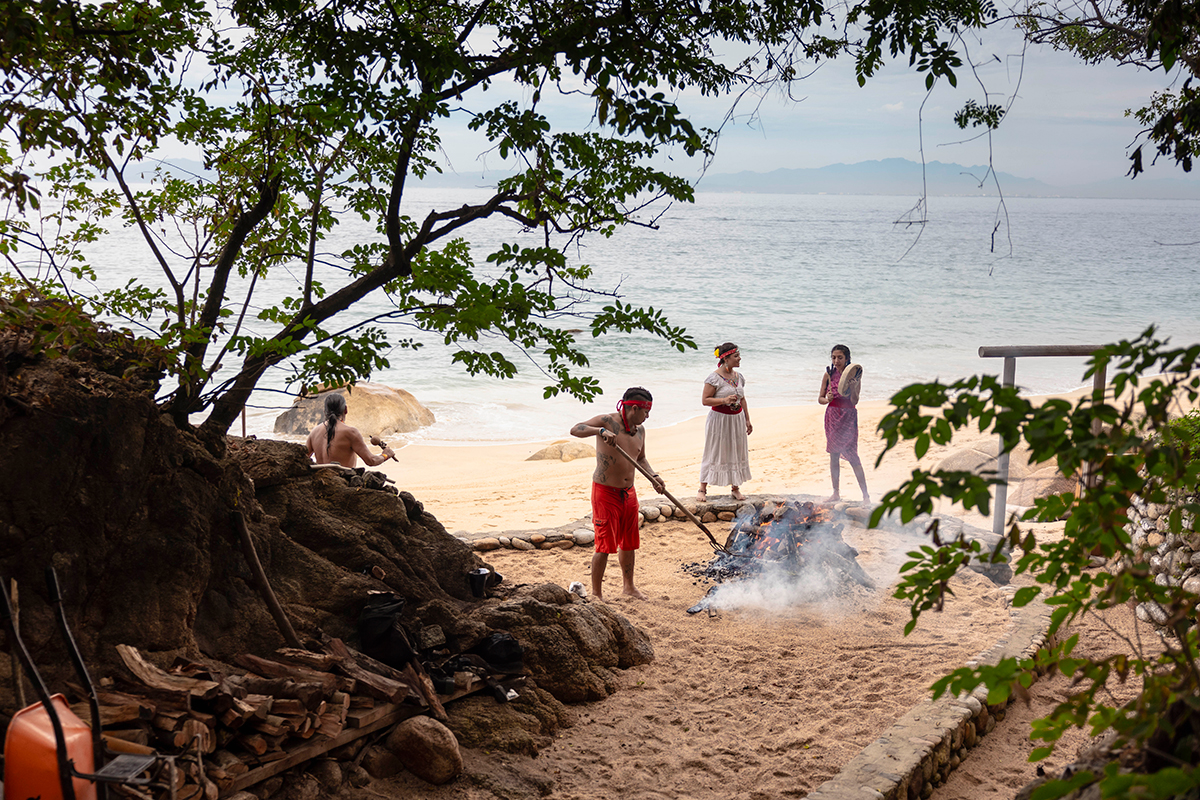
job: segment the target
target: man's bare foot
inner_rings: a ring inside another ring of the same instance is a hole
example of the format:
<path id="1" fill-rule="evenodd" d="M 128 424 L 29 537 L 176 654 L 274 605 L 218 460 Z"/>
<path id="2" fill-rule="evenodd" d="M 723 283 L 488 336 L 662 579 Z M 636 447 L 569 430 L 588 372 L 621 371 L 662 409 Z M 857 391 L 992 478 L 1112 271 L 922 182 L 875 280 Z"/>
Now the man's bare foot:
<path id="1" fill-rule="evenodd" d="M 839 493 L 835 492 L 823 502 L 826 504 L 837 502 L 841 500 Z"/>
<path id="2" fill-rule="evenodd" d="M 631 589 L 626 589 L 623 591 L 623 595 L 632 597 L 636 599 L 645 600 L 649 599 L 640 591 L 636 587 Z"/>
<path id="3" fill-rule="evenodd" d="M 870 498 L 868 494 L 864 493 L 863 498 L 863 502 L 864 504 L 868 504 L 871 502 Z"/>
<path id="4" fill-rule="evenodd" d="M 741 501 L 746 499 L 745 495 L 742 493 L 738 487 L 734 486 L 731 490 L 732 497 L 737 500 Z"/>
<path id="5" fill-rule="evenodd" d="M 590 595 L 590 598 L 598 602 L 607 603 L 604 597 L 599 593 L 594 593 Z"/>

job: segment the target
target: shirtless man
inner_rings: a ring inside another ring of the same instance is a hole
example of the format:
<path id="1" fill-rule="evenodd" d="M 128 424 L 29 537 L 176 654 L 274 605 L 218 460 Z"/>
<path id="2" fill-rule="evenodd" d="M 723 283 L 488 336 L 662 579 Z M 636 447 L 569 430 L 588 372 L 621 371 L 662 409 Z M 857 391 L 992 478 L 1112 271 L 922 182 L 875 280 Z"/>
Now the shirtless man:
<path id="1" fill-rule="evenodd" d="M 308 455 L 314 457 L 317 464 L 336 463 L 351 469 L 357 465 L 357 457 L 361 457 L 367 466 L 378 466 L 394 455 L 393 451 L 385 445 L 381 454 L 377 456 L 370 452 L 360 432 L 344 422 L 347 412 L 345 397 L 340 393 L 332 392 L 326 395 L 324 403 L 325 421 L 312 430 L 307 439 Z"/>
<path id="2" fill-rule="evenodd" d="M 593 596 L 603 601 L 602 585 L 609 555 L 616 552 L 623 579 L 623 595 L 646 600 L 645 595 L 634 586 L 635 553 L 640 545 L 639 524 L 639 507 L 634 486 L 635 467 L 615 449 L 619 447 L 651 475 L 651 483 L 656 492 L 665 492 L 665 485 L 646 460 L 644 422 L 650 414 L 652 399 L 650 392 L 640 386 L 628 389 L 618 404 L 618 414 L 603 414 L 575 425 L 570 434 L 582 438 L 597 436 L 597 461 L 591 494 L 595 537 L 595 550 L 591 563 L 591 583 Z"/>

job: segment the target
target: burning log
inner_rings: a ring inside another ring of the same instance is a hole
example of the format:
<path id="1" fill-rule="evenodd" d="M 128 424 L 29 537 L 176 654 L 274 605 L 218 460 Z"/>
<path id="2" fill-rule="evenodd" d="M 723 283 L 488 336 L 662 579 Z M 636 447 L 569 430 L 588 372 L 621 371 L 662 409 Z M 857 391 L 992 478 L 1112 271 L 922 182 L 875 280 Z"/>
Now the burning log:
<path id="1" fill-rule="evenodd" d="M 859 587 L 874 591 L 876 586 L 856 560 L 858 552 L 841 538 L 844 523 L 833 521 L 833 511 L 807 502 L 792 501 L 786 502 L 765 501 L 746 508 L 733 522 L 724 551 L 707 563 L 685 565 L 683 569 L 699 578 L 717 583 L 700 602 L 687 611 L 693 613 L 720 606 L 718 588 L 731 582 L 748 580 L 770 572 L 773 576 L 790 579 L 792 587 L 818 585 L 835 594 Z M 796 600 L 810 599 L 803 591 Z"/>

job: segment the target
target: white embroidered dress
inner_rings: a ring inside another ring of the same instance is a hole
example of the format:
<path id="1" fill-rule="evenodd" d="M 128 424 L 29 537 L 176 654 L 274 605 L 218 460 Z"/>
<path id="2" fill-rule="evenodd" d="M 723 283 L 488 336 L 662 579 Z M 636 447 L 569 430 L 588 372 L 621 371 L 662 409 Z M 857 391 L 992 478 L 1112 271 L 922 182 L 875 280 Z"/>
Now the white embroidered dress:
<path id="1" fill-rule="evenodd" d="M 745 411 L 735 414 L 724 414 L 710 408 L 705 427 L 705 444 L 700 473 L 700 482 L 721 486 L 739 486 L 751 478 L 748 455 L 748 442 Z M 745 398 L 745 377 L 736 372 L 736 387 L 713 371 L 704 382 L 715 387 L 715 397 L 720 399 L 735 395 Z"/>

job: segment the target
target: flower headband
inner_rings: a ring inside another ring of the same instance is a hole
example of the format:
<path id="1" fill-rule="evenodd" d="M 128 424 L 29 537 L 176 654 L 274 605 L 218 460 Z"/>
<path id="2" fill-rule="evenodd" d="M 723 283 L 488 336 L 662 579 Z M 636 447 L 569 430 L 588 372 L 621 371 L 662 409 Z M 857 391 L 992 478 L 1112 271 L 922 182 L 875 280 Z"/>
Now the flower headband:
<path id="1" fill-rule="evenodd" d="M 720 360 L 740 353 L 737 347 L 733 347 L 723 353 L 717 347 L 714 351 L 714 357 Z"/>

